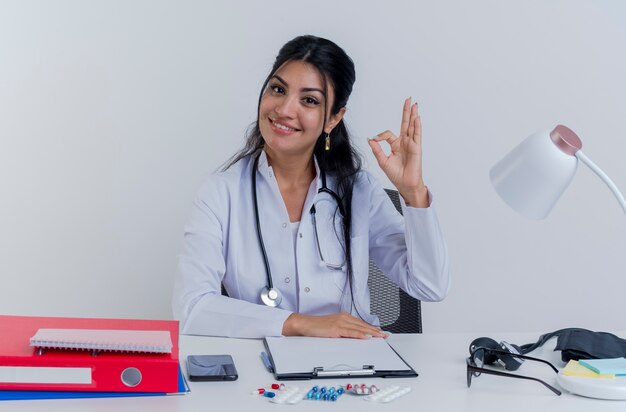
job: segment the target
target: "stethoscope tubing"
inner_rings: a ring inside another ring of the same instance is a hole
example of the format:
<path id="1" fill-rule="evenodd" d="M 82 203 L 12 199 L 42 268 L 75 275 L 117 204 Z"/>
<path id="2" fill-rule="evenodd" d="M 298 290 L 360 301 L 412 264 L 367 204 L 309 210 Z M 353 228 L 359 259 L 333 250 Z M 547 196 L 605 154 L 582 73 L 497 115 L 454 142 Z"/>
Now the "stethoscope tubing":
<path id="1" fill-rule="evenodd" d="M 252 191 L 256 228 L 259 245 L 262 255 L 266 273 L 267 283 L 267 287 L 263 288 L 261 292 L 261 301 L 268 306 L 275 307 L 279 305 L 282 298 L 278 290 L 273 288 L 273 284 L 270 265 L 263 239 L 260 222 L 257 192 L 257 171 L 260 154 L 254 160 L 252 171 Z M 322 186 L 317 193 L 328 193 L 337 203 L 342 218 L 345 217 L 344 209 L 341 200 L 337 194 L 326 186 L 326 176 L 324 171 L 320 170 L 322 182 Z M 311 209 L 311 213 L 316 213 L 314 204 Z M 330 268 L 337 270 L 342 267 L 333 267 L 331 264 Z M 316 238 L 319 249 L 319 239 Z M 320 258 L 322 255 L 320 249 Z"/>
<path id="2" fill-rule="evenodd" d="M 262 254 L 263 259 L 266 272 L 268 289 L 273 289 L 273 284 L 270 265 L 264 244 L 260 223 L 259 213 L 258 209 L 257 186 L 256 184 L 257 178 L 256 179 L 258 163 L 260 155 L 255 158 L 253 166 L 252 177 L 252 188 L 254 209 L 255 215 L 257 236 Z"/>

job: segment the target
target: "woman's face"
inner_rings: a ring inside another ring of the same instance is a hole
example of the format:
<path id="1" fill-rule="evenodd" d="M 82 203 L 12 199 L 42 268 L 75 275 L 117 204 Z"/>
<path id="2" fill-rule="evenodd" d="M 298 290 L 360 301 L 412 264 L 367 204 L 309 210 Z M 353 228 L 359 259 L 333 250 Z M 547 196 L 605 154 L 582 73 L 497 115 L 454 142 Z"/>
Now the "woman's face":
<path id="1" fill-rule="evenodd" d="M 329 112 L 334 100 L 334 92 L 330 83 L 326 85 L 327 94 L 325 97 L 322 77 L 315 67 L 301 61 L 290 61 L 279 68 L 270 79 L 261 100 L 259 110 L 259 127 L 265 143 L 266 150 L 269 154 L 292 155 L 312 155 L 313 149 L 317 139 L 321 135 L 324 124 L 325 106 L 325 100 L 328 99 L 326 106 Z M 339 122 L 345 109 L 341 109 L 337 115 L 332 116 L 328 115 L 325 132 L 329 132 Z"/>

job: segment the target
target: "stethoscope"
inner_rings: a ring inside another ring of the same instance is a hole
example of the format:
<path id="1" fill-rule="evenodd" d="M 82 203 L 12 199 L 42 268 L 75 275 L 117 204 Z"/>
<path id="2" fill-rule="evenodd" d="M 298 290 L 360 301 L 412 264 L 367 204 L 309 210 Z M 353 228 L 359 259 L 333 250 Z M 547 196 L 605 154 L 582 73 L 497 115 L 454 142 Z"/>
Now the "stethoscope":
<path id="1" fill-rule="evenodd" d="M 267 279 L 267 285 L 261 291 L 260 296 L 263 303 L 268 306 L 273 307 L 277 307 L 282 302 L 282 296 L 278 289 L 274 288 L 272 279 L 271 270 L 264 243 L 261 230 L 258 205 L 256 180 L 257 170 L 260 155 L 255 158 L 252 170 L 252 189 L 257 235 L 260 248 L 263 258 Z M 333 191 L 327 187 L 326 180 L 326 176 L 324 171 L 320 169 L 320 174 L 322 181 L 322 187 L 318 190 L 318 194 L 323 193 L 327 193 L 336 201 L 342 218 L 345 216 L 344 209 L 340 197 Z M 315 229 L 318 249 L 321 260 L 325 263 L 321 253 L 321 249 L 317 235 L 317 229 Z M 339 270 L 344 265 L 334 265 L 326 264 L 330 269 Z M 310 212 L 315 220 L 315 203 L 311 208 Z"/>

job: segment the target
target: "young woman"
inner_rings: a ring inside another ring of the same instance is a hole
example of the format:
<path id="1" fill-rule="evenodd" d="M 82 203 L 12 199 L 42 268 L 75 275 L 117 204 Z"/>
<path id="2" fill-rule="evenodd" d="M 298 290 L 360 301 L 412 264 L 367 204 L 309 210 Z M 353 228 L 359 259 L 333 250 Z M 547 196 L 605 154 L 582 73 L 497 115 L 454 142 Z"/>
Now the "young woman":
<path id="1" fill-rule="evenodd" d="M 384 191 L 371 175 L 360 169 L 361 162 L 352 145 L 343 118 L 355 78 L 354 63 L 339 46 L 328 40 L 312 36 L 301 36 L 290 41 L 282 47 L 261 90 L 257 120 L 242 151 L 235 155 L 224 169 L 210 177 L 198 191 L 184 237 L 184 250 L 180 257 L 173 298 L 174 317 L 181 321 L 181 332 L 188 334 L 240 337 L 291 335 L 362 338 L 387 336 L 378 328 L 378 319 L 369 313 L 368 262 L 370 255 L 387 276 L 410 295 L 424 301 L 438 301 L 445 297 L 449 288 L 447 249 L 432 204 L 432 198 L 422 179 L 421 125 L 416 104 L 407 99 L 404 104 L 399 137 L 386 130 L 368 142 L 380 166 L 401 194 L 404 217 L 397 212 Z M 391 154 L 387 156 L 379 145 L 382 140 L 391 146 Z M 222 284 L 229 296 L 221 295 Z"/>

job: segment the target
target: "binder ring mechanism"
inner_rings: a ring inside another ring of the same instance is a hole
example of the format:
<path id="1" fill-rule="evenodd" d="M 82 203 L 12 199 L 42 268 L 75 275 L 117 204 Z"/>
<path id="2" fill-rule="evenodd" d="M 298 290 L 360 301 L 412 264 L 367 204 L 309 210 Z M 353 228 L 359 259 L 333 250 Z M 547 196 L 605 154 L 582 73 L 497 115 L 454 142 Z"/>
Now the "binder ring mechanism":
<path id="1" fill-rule="evenodd" d="M 341 366 L 346 366 L 351 367 L 348 365 L 338 365 L 324 371 L 324 367 L 313 367 L 313 375 L 317 377 L 324 377 L 347 376 L 371 376 L 375 374 L 374 365 L 365 365 L 360 369 L 352 367 L 351 369 L 337 369 Z"/>

